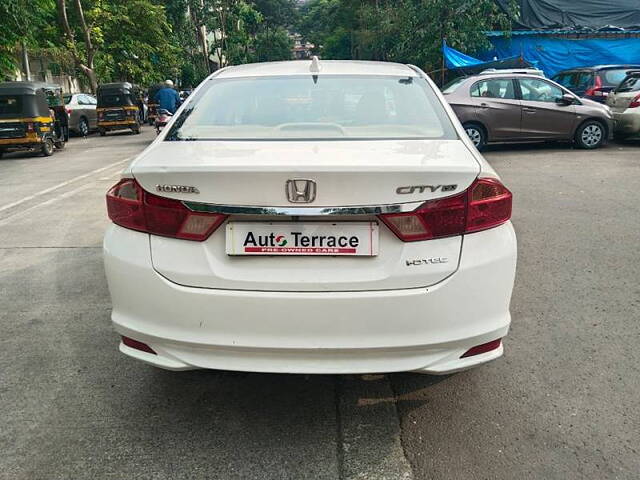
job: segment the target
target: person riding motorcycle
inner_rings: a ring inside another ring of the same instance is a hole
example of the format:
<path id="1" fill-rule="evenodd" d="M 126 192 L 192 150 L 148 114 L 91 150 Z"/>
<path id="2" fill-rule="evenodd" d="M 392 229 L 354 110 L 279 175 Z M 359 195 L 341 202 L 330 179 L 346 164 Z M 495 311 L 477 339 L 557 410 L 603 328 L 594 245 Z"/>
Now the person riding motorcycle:
<path id="1" fill-rule="evenodd" d="M 166 110 L 172 114 L 174 114 L 180 104 L 180 98 L 178 93 L 173 87 L 173 82 L 169 80 L 164 81 L 165 87 L 159 90 L 156 94 L 154 100 L 159 104 L 158 108 Z"/>

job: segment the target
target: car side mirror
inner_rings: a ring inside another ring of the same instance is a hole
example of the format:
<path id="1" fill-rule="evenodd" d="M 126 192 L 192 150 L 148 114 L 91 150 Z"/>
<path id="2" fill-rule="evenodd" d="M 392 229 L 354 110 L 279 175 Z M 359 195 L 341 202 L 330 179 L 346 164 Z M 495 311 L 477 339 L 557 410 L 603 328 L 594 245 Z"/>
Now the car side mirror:
<path id="1" fill-rule="evenodd" d="M 558 104 L 568 106 L 566 105 L 571 105 L 575 103 L 575 98 L 571 95 L 567 93 L 566 93 L 562 95 L 562 97 L 557 98 L 556 101 Z"/>

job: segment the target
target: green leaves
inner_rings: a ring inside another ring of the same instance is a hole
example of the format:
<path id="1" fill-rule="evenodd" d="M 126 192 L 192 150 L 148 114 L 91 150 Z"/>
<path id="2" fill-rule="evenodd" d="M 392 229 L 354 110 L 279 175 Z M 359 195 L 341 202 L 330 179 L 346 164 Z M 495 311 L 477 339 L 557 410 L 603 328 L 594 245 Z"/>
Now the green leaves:
<path id="1" fill-rule="evenodd" d="M 312 0 L 303 7 L 300 28 L 302 34 L 313 43 L 324 58 L 344 58 L 395 61 L 416 64 L 428 71 L 439 70 L 441 62 L 441 45 L 444 38 L 452 47 L 471 53 L 489 46 L 485 30 L 511 30 L 510 17 L 492 0 Z"/>
<path id="2" fill-rule="evenodd" d="M 57 36 L 55 9 L 55 0 L 0 0 L 0 78 L 10 76 L 18 67 L 16 56 L 19 44 L 23 42 L 31 49 L 46 48 L 52 46 L 45 40 L 52 35 Z"/>

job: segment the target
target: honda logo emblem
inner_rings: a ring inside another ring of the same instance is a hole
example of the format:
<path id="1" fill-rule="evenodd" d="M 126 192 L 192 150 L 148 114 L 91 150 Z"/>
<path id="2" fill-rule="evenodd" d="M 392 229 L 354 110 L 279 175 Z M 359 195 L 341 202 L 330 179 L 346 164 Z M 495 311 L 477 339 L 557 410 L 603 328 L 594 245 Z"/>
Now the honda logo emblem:
<path id="1" fill-rule="evenodd" d="M 315 181 L 308 179 L 291 179 L 286 182 L 285 188 L 288 201 L 292 203 L 310 203 L 314 201 L 316 196 L 316 185 Z"/>

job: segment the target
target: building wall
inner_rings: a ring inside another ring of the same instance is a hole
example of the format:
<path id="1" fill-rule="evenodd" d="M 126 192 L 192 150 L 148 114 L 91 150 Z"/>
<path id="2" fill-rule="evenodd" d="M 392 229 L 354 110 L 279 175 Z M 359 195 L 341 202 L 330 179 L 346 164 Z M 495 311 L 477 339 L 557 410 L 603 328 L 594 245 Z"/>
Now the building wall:
<path id="1" fill-rule="evenodd" d="M 43 57 L 30 56 L 29 62 L 31 77 L 31 81 L 43 81 L 49 83 L 53 83 L 62 86 L 64 93 L 77 93 L 88 90 L 83 86 L 78 78 L 64 72 L 54 75 L 52 71 L 60 70 L 51 61 Z M 27 79 L 19 69 L 14 74 L 14 81 L 26 81 Z"/>

